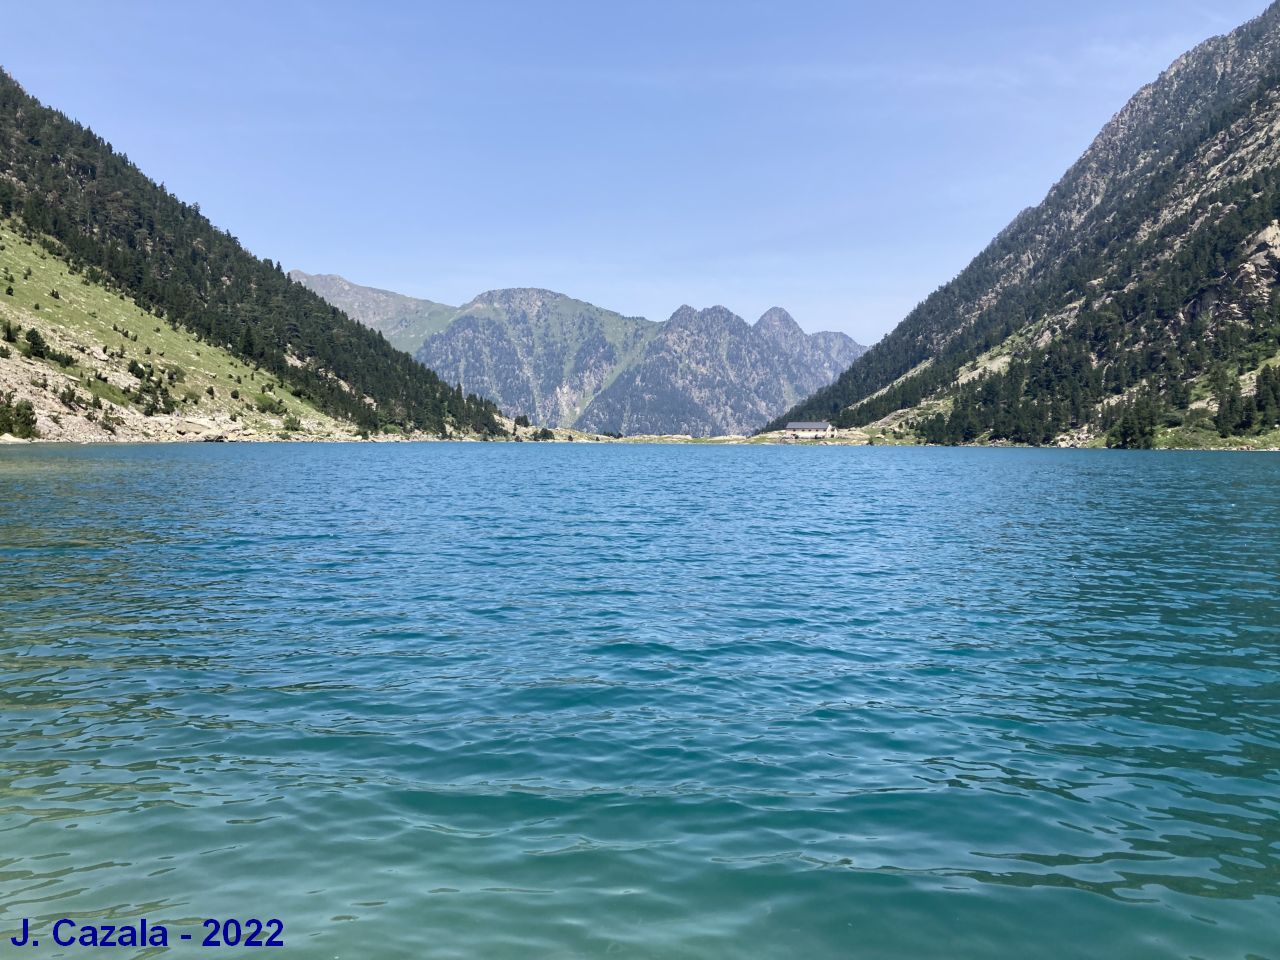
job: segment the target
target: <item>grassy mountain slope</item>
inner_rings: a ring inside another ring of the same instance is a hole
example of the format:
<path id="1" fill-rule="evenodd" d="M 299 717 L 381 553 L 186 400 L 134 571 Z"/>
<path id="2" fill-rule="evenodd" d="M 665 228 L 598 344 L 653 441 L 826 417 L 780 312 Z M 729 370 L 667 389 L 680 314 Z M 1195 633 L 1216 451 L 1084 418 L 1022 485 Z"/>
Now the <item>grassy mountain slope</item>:
<path id="1" fill-rule="evenodd" d="M 393 347 L 411 355 L 419 350 L 427 338 L 445 329 L 458 313 L 457 307 L 374 288 L 357 285 L 335 274 L 307 274 L 299 270 L 291 270 L 288 277 L 310 289 L 352 318 L 381 333 Z"/>
<path id="2" fill-rule="evenodd" d="M 325 413 L 371 430 L 387 426 L 440 433 L 451 430 L 489 433 L 498 430 L 494 405 L 460 393 L 391 345 L 381 335 L 349 319 L 312 292 L 287 278 L 276 263 L 254 257 L 228 233 L 217 229 L 193 206 L 177 200 L 90 130 L 28 96 L 13 79 L 0 70 L 0 218 L 16 214 L 27 228 L 54 241 L 56 252 L 87 279 L 119 290 L 174 328 L 197 334 L 243 361 L 256 364 Z"/>
<path id="3" fill-rule="evenodd" d="M 1276 247 L 1273 225 L 1280 216 L 1280 10 L 1280 3 L 1228 36 L 1212 39 L 1183 57 L 1129 102 L 1039 206 L 1023 213 L 952 282 L 939 289 L 834 383 L 778 419 L 831 418 L 846 426 L 893 422 L 935 442 L 1103 442 L 1134 446 L 1268 433 L 1266 398 L 1248 397 L 1254 413 L 1232 414 L 1236 389 L 1251 389 L 1277 348 Z"/>
<path id="4" fill-rule="evenodd" d="M 12 410 L 25 402 L 31 411 L 25 430 L 0 414 L 0 433 L 83 441 L 239 438 L 351 438 L 356 432 L 290 392 L 276 377 L 245 363 L 182 328 L 171 327 L 121 293 L 92 282 L 46 248 L 47 238 L 27 236 L 11 222 L 0 224 L 0 404 Z"/>

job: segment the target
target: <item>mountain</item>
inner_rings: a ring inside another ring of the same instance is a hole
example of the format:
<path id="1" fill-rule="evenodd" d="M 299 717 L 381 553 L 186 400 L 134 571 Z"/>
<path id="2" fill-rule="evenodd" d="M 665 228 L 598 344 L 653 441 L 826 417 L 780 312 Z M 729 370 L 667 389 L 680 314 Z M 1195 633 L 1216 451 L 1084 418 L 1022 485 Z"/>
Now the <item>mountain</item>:
<path id="1" fill-rule="evenodd" d="M 442 376 L 498 399 L 510 415 L 526 415 L 536 423 L 577 427 L 579 416 L 594 396 L 637 358 L 661 326 L 643 319 L 624 316 L 551 291 L 521 288 L 486 292 L 460 308 L 445 330 L 427 339 L 416 355 L 421 362 L 437 364 Z"/>
<path id="2" fill-rule="evenodd" d="M 753 327 L 721 306 L 699 312 L 684 306 L 664 323 L 630 318 L 545 290 L 516 289 L 487 292 L 461 308 L 445 330 L 427 339 L 416 357 L 470 390 L 494 397 L 509 414 L 525 414 L 536 421 L 601 433 L 718 435 L 750 432 L 766 422 L 769 415 L 830 380 L 864 349 L 842 333 L 806 335 L 785 311 L 773 308 Z"/>
<path id="3" fill-rule="evenodd" d="M 291 270 L 288 275 L 293 280 L 307 287 L 354 319 L 379 332 L 397 349 L 410 354 L 415 354 L 428 337 L 444 329 L 457 311 L 456 307 L 375 288 L 360 286 L 334 274 L 309 275 L 299 270 Z"/>
<path id="4" fill-rule="evenodd" d="M 278 264 L 253 256 L 230 234 L 214 227 L 196 206 L 179 201 L 89 129 L 31 98 L 8 74 L 0 70 L 0 221 L 9 221 L 18 234 L 39 244 L 47 255 L 62 259 L 76 276 L 128 300 L 170 329 L 196 338 L 279 383 L 284 390 L 329 417 L 349 422 L 360 429 L 491 434 L 499 431 L 495 405 L 454 389 L 373 331 L 352 320 L 311 291 L 285 276 Z"/>
<path id="5" fill-rule="evenodd" d="M 722 435 L 751 432 L 817 384 L 826 383 L 864 349 L 844 335 L 828 333 L 807 336 L 785 310 L 773 307 L 753 326 L 721 306 L 698 311 L 684 305 L 662 326 L 640 356 L 593 399 L 575 425 L 597 433 Z"/>
<path id="6" fill-rule="evenodd" d="M 708 435 L 750 432 L 765 423 L 768 417 L 833 379 L 865 349 L 842 333 L 808 334 L 780 307 L 767 311 L 753 327 L 721 306 L 700 312 L 684 306 L 664 323 L 626 316 L 544 289 L 516 288 L 485 292 L 446 317 L 430 313 L 441 329 L 423 339 L 416 358 L 448 380 L 494 400 L 509 414 L 529 416 L 534 422 L 604 433 L 646 433 Z M 294 270 L 293 276 L 360 320 L 384 332 L 404 327 L 406 318 L 425 316 L 440 305 L 355 285 L 339 277 L 316 277 Z"/>
<path id="7" fill-rule="evenodd" d="M 769 425 L 776 428 L 788 419 L 834 418 L 840 426 L 887 425 L 935 442 L 1110 443 L 1117 446 L 1198 443 L 1272 431 L 1278 424 L 1270 393 L 1280 340 L 1280 221 L 1280 3 L 1229 35 L 1212 39 L 1177 60 L 1118 113 L 1040 205 L 1021 213 L 958 277 L 935 292 L 835 381 Z"/>

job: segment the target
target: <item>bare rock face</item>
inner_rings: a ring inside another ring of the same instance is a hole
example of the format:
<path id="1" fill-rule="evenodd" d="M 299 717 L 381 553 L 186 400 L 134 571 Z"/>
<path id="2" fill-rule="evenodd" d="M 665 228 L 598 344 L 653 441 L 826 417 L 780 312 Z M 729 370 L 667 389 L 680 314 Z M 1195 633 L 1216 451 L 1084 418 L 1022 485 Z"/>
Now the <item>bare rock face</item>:
<path id="1" fill-rule="evenodd" d="M 488 291 L 461 307 L 446 329 L 426 341 L 415 356 L 449 382 L 461 383 L 465 390 L 494 399 L 509 416 L 527 415 L 534 423 L 565 427 L 574 425 L 593 397 L 626 366 L 655 334 L 659 325 L 641 318 L 627 317 L 554 292 L 531 287 Z"/>
<path id="2" fill-rule="evenodd" d="M 425 330 L 425 316 L 437 327 L 413 349 L 416 358 L 448 382 L 495 401 L 508 416 L 528 416 L 534 423 L 599 432 L 716 435 L 747 433 L 838 375 L 866 349 L 842 333 L 826 332 L 807 335 L 785 310 L 773 307 L 752 326 L 721 306 L 700 311 L 684 306 L 664 323 L 624 315 L 539 287 L 489 290 L 458 309 L 359 286 L 333 275 L 313 276 L 294 271 L 291 275 L 361 322 L 384 332 L 395 344 Z M 443 319 L 437 308 L 451 311 Z"/>
<path id="3" fill-rule="evenodd" d="M 769 417 L 838 374 L 863 349 L 843 334 L 806 335 L 789 315 L 775 307 L 754 327 L 721 306 L 699 311 L 684 306 L 665 323 L 629 318 L 548 291 L 511 290 L 486 293 L 465 307 L 445 331 L 428 340 L 416 356 L 446 379 L 494 399 L 508 414 L 525 414 L 535 421 L 601 433 L 718 435 L 744 433 L 763 425 Z"/>

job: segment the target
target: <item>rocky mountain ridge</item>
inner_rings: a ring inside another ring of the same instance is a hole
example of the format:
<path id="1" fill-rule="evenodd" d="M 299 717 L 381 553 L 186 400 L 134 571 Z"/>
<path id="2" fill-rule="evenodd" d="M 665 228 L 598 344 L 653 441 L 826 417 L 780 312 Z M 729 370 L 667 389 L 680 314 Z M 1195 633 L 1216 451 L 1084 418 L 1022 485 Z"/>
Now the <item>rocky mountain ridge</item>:
<path id="1" fill-rule="evenodd" d="M 1234 437 L 1243 425 L 1217 421 L 1225 390 L 1249 389 L 1277 352 L 1275 290 L 1268 271 L 1255 263 L 1259 241 L 1280 216 L 1280 3 L 1227 36 L 1213 38 L 1175 61 L 1156 81 L 1137 92 L 1037 207 L 1024 211 L 955 279 L 938 290 L 832 384 L 779 418 L 834 418 L 844 426 L 890 425 L 938 442 L 1098 442 L 1105 437 L 1119 445 L 1148 445 L 1167 433 L 1171 441 L 1204 441 L 1207 430 Z"/>
<path id="2" fill-rule="evenodd" d="M 333 305 L 344 304 L 340 308 L 353 317 L 358 314 L 361 323 L 381 333 L 397 349 L 410 354 L 415 353 L 425 339 L 443 329 L 456 311 L 456 307 L 376 288 L 357 285 L 336 274 L 309 275 L 299 270 L 291 270 L 287 276 L 307 287 Z"/>
<path id="3" fill-rule="evenodd" d="M 683 305 L 659 330 L 636 361 L 594 398 L 577 422 L 582 428 L 604 433 L 643 434 L 670 433 L 703 436 L 750 432 L 804 393 L 804 383 L 829 382 L 862 348 L 841 333 L 806 335 L 787 311 L 772 307 L 753 326 L 720 305 L 700 311 Z"/>
<path id="4" fill-rule="evenodd" d="M 771 308 L 753 326 L 721 306 L 700 311 L 682 306 L 665 323 L 625 316 L 556 292 L 537 288 L 509 288 L 484 292 L 452 313 L 437 331 L 424 337 L 414 353 L 418 360 L 465 390 L 493 399 L 509 416 L 524 415 L 539 423 L 599 433 L 719 435 L 751 432 L 771 416 L 832 379 L 865 349 L 842 333 L 806 334 L 784 309 Z M 425 315 L 429 301 L 415 301 L 329 277 L 319 278 L 296 271 L 291 274 L 355 318 L 384 331 L 405 329 L 404 317 Z"/>

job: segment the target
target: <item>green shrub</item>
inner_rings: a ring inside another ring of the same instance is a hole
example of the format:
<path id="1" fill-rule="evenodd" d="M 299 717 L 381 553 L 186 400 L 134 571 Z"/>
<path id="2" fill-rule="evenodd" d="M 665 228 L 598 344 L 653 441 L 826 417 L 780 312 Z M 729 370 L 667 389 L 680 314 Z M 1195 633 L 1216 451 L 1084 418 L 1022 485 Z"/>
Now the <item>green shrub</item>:
<path id="1" fill-rule="evenodd" d="M 26 400 L 15 401 L 13 391 L 0 394 L 0 434 L 10 434 L 21 439 L 31 439 L 37 436 L 36 415 L 32 404 Z"/>
<path id="2" fill-rule="evenodd" d="M 44 358 L 47 353 L 47 344 L 40 332 L 33 327 L 27 331 L 25 338 L 28 344 L 28 353 L 31 358 Z"/>

